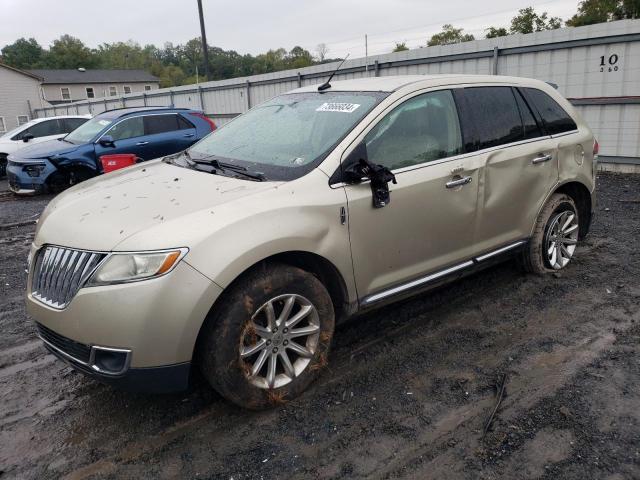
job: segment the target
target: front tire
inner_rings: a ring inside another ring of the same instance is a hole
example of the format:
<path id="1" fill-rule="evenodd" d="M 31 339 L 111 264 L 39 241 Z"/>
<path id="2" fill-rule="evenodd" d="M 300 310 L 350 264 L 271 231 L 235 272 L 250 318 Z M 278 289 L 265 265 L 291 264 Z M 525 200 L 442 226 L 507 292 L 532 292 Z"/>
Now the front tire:
<path id="1" fill-rule="evenodd" d="M 208 316 L 198 343 L 198 359 L 202 372 L 211 385 L 225 398 L 236 404 L 249 409 L 264 409 L 299 396 L 318 375 L 326 364 L 335 323 L 333 305 L 327 289 L 317 278 L 307 272 L 292 266 L 279 264 L 261 266 L 240 279 Z"/>
<path id="2" fill-rule="evenodd" d="M 523 252 L 520 263 L 524 270 L 532 273 L 541 274 L 556 272 L 566 267 L 573 257 L 579 237 L 580 231 L 579 213 L 572 198 L 565 194 L 556 194 L 552 195 L 542 210 L 538 217 L 531 240 Z"/>

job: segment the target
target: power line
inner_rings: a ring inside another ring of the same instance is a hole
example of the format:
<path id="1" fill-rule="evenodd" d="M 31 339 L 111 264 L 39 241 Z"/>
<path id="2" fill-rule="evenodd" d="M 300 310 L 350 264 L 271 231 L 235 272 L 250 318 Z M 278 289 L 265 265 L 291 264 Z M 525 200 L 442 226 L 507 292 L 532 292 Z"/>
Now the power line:
<path id="1" fill-rule="evenodd" d="M 458 22 L 462 22 L 466 20 L 477 19 L 513 12 L 530 6 L 535 8 L 550 4 L 560 3 L 563 0 L 546 0 L 541 2 L 531 2 L 508 9 L 504 9 L 487 13 L 480 16 L 469 16 L 452 19 L 436 21 L 418 26 L 394 30 L 382 33 L 368 34 L 369 38 L 385 36 L 400 32 L 413 32 L 417 30 L 426 30 L 433 27 L 439 27 L 445 24 L 452 24 Z M 346 39 L 328 42 L 324 42 L 330 51 L 335 53 L 348 52 L 355 48 L 363 48 L 362 39 L 361 35 L 356 37 L 350 37 Z M 393 44 L 398 40 L 386 41 L 368 42 L 369 46 Z M 421 39 L 426 39 L 426 33 L 422 35 L 410 38 L 404 38 L 400 41 L 406 42 Z M 311 48 L 307 45 L 307 50 L 312 50 L 316 47 Z M 480 32 L 485 29 L 479 29 Z M 344 44 L 346 46 L 339 47 Z"/>

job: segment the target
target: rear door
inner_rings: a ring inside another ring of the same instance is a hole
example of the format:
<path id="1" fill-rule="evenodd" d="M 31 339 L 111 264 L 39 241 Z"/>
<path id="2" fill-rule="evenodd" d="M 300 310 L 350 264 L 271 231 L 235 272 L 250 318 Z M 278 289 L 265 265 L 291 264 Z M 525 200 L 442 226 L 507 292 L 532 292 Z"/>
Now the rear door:
<path id="1" fill-rule="evenodd" d="M 144 117 L 145 135 L 145 141 L 148 142 L 148 151 L 149 159 L 161 157 L 181 151 L 187 148 L 195 141 L 196 130 L 193 124 L 179 115 L 174 113 L 166 114 L 148 115 Z"/>
<path id="2" fill-rule="evenodd" d="M 481 86 L 461 89 L 464 124 L 467 135 L 473 139 L 474 148 L 482 159 L 481 184 L 475 233 L 477 253 L 481 253 L 508 246 L 529 236 L 536 217 L 548 193 L 558 180 L 558 168 L 557 153 L 553 139 L 548 135 L 519 91 L 509 86 Z"/>

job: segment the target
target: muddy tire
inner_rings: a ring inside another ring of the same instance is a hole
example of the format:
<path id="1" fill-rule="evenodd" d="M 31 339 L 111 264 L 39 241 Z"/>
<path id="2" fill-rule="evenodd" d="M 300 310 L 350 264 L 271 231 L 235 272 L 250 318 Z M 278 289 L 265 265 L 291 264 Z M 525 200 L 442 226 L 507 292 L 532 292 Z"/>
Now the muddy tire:
<path id="1" fill-rule="evenodd" d="M 242 407 L 256 410 L 272 407 L 299 396 L 319 374 L 326 365 L 334 328 L 334 308 L 328 291 L 318 279 L 304 270 L 283 264 L 261 266 L 248 273 L 226 292 L 220 304 L 215 306 L 205 322 L 197 346 L 197 359 L 203 374 L 212 386 L 225 398 Z"/>
<path id="2" fill-rule="evenodd" d="M 538 217 L 531 240 L 519 259 L 520 266 L 527 272 L 538 274 L 543 274 L 557 271 L 565 267 L 571 260 L 579 237 L 579 222 L 578 211 L 572 198 L 564 194 L 553 194 L 547 202 Z"/>

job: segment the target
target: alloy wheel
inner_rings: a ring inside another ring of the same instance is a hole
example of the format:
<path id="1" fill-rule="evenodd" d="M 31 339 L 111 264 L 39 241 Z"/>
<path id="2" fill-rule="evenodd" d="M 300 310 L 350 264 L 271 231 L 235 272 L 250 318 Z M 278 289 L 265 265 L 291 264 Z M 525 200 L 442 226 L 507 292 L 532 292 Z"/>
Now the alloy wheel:
<path id="1" fill-rule="evenodd" d="M 317 350 L 320 333 L 320 319 L 315 306 L 305 297 L 294 294 L 285 294 L 273 298 L 262 305 L 245 325 L 240 345 L 240 357 L 244 364 L 245 371 L 251 383 L 260 388 L 267 389 L 278 388 L 288 384 L 302 373 L 308 366 Z"/>
<path id="2" fill-rule="evenodd" d="M 550 223 L 545 240 L 545 249 L 549 265 L 554 269 L 558 270 L 564 268 L 570 261 L 574 253 L 578 239 L 578 228 L 579 228 L 577 215 L 572 211 L 566 210 L 553 217 Z"/>

